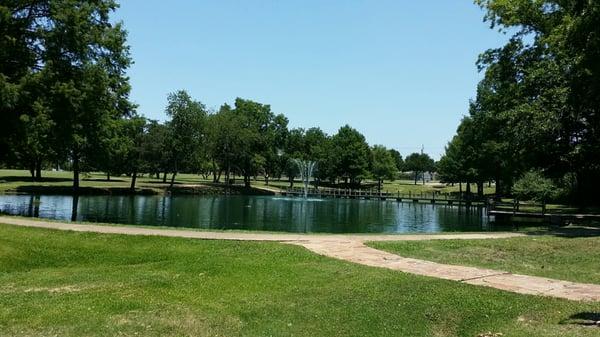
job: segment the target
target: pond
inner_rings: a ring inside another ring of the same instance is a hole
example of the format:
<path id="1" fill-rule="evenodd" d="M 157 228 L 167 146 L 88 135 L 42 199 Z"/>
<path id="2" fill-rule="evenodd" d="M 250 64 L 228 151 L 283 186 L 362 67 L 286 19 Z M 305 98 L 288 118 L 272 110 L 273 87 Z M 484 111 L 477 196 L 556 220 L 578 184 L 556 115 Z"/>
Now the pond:
<path id="1" fill-rule="evenodd" d="M 511 229 L 497 224 L 488 218 L 483 208 L 384 201 L 345 199 L 314 199 L 290 198 L 271 196 L 86 196 L 32 195 L 0 195 L 0 211 L 7 214 L 63 220 L 156 226 L 185 227 L 208 229 L 230 229 L 299 232 L 354 233 L 396 233 L 419 232 L 484 231 Z"/>

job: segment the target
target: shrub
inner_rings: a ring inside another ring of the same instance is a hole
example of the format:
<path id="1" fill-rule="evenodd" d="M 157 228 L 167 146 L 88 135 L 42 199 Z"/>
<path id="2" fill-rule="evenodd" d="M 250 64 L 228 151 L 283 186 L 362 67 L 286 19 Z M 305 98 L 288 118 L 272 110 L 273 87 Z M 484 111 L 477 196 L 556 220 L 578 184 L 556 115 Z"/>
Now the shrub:
<path id="1" fill-rule="evenodd" d="M 539 171 L 529 171 L 516 181 L 513 186 L 512 191 L 515 197 L 521 200 L 529 200 L 539 202 L 545 202 L 557 198 L 560 194 L 559 188 L 554 184 L 552 180 L 547 178 Z"/>

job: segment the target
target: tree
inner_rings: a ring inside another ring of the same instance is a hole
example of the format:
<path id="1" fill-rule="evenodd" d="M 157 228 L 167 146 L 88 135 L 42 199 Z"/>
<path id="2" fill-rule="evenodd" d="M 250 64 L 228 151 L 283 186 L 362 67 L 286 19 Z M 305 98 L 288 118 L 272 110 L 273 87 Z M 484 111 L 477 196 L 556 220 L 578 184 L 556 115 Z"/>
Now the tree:
<path id="1" fill-rule="evenodd" d="M 50 148 L 51 140 L 51 131 L 54 126 L 54 122 L 50 118 L 48 109 L 37 101 L 32 104 L 32 112 L 20 115 L 20 127 L 18 130 L 18 136 L 12 142 L 15 153 L 20 163 L 29 168 L 33 180 L 38 180 L 42 178 L 41 173 L 42 167 L 44 160 L 51 158 L 53 152 Z"/>
<path id="2" fill-rule="evenodd" d="M 378 190 L 381 191 L 381 186 L 384 179 L 388 179 L 393 180 L 396 172 L 397 172 L 397 166 L 391 151 L 390 151 L 381 145 L 376 145 L 371 149 L 372 159 L 372 165 L 371 172 L 373 176 L 377 179 L 378 185 Z"/>
<path id="3" fill-rule="evenodd" d="M 273 175 L 280 175 L 284 168 L 284 164 L 280 159 L 280 154 L 286 144 L 286 139 L 288 135 L 288 119 L 284 115 L 281 114 L 274 116 L 272 121 L 269 125 L 265 134 L 266 138 L 266 146 L 265 151 L 261 155 L 264 159 L 263 165 L 264 169 L 264 176 L 267 187 L 269 183 L 269 177 Z"/>
<path id="4" fill-rule="evenodd" d="M 196 152 L 201 147 L 206 116 L 206 110 L 203 104 L 197 101 L 194 101 L 186 91 L 182 90 L 169 94 L 167 98 L 168 103 L 165 112 L 171 119 L 168 124 L 169 133 L 167 142 L 168 142 L 171 154 L 171 168 L 172 176 L 170 186 L 173 186 L 176 174 L 183 168 L 187 166 L 189 168 L 194 161 Z"/>
<path id="5" fill-rule="evenodd" d="M 445 153 L 440 159 L 437 166 L 439 176 L 441 181 L 447 183 L 460 183 L 465 180 L 464 163 L 462 159 L 460 139 L 458 136 L 454 136 L 452 140 L 448 144 L 445 149 Z"/>
<path id="6" fill-rule="evenodd" d="M 547 176 L 557 179 L 566 175 L 575 176 L 577 198 L 580 203 L 598 199 L 593 197 L 600 186 L 600 117 L 600 47 L 600 7 L 596 1 L 561 1 L 543 0 L 535 2 L 527 1 L 477 0 L 478 4 L 486 11 L 485 19 L 493 26 L 512 34 L 507 44 L 501 48 L 488 50 L 480 56 L 479 67 L 486 72 L 478 90 L 476 113 L 484 115 L 491 121 L 495 119 L 495 131 L 489 134 L 498 141 L 503 132 L 508 147 L 500 146 L 509 165 L 505 167 L 498 165 L 502 170 L 510 171 L 504 176 L 515 177 L 533 168 L 541 168 Z M 510 179 L 503 190 L 509 190 Z"/>
<path id="7" fill-rule="evenodd" d="M 236 149 L 236 156 L 235 164 L 243 176 L 245 187 L 250 187 L 250 178 L 265 168 L 267 158 L 272 159 L 272 155 L 277 152 L 277 147 L 284 141 L 280 139 L 275 141 L 277 132 L 282 132 L 287 125 L 287 120 L 281 116 L 275 116 L 272 112 L 270 106 L 248 100 L 237 98 L 233 112 L 238 123 L 237 132 L 237 138 L 245 144 L 240 149 Z M 262 158 L 257 157 L 258 154 Z"/>
<path id="8" fill-rule="evenodd" d="M 296 128 L 289 131 L 286 140 L 286 145 L 282 154 L 282 158 L 285 164 L 285 172 L 289 181 L 290 187 L 293 187 L 295 177 L 299 174 L 299 169 L 293 159 L 307 159 L 308 156 L 306 142 L 305 130 L 301 128 Z"/>
<path id="9" fill-rule="evenodd" d="M 348 124 L 339 129 L 338 133 L 333 136 L 331 140 L 332 144 L 332 151 L 334 163 L 334 171 L 336 176 L 344 179 L 345 183 L 360 184 L 360 181 L 368 175 L 369 162 L 370 158 L 370 149 L 363 135 L 355 129 L 351 128 Z"/>
<path id="10" fill-rule="evenodd" d="M 147 120 L 146 132 L 143 138 L 142 147 L 143 166 L 145 171 L 152 174 L 159 178 L 161 172 L 164 172 L 164 181 L 166 181 L 166 173 L 172 161 L 172 155 L 167 142 L 169 131 L 166 125 L 153 120 Z"/>
<path id="11" fill-rule="evenodd" d="M 224 104 L 216 114 L 210 115 L 208 119 L 207 138 L 207 144 L 209 156 L 212 160 L 214 182 L 219 182 L 222 171 L 225 171 L 225 179 L 227 183 L 229 182 L 230 174 L 235 167 L 237 167 L 238 160 L 245 157 L 249 148 L 247 142 L 251 140 L 253 133 L 252 131 L 244 128 L 244 116 L 240 115 L 228 105 Z"/>
<path id="12" fill-rule="evenodd" d="M 47 91 L 44 103 L 54 124 L 53 131 L 54 146 L 57 154 L 70 157 L 73 171 L 73 187 L 76 193 L 79 186 L 80 163 L 97 152 L 108 132 L 112 121 L 131 114 L 134 108 L 128 99 L 130 87 L 124 70 L 130 65 L 129 49 L 126 43 L 126 34 L 120 23 L 113 24 L 110 19 L 110 15 L 118 6 L 113 0 L 102 0 L 82 3 L 66 0 L 55 0 L 50 4 L 51 10 L 39 14 L 38 40 L 31 42 L 43 52 L 40 59 L 43 84 Z"/>
<path id="13" fill-rule="evenodd" d="M 549 179 L 543 176 L 543 174 L 539 171 L 534 170 L 525 173 L 523 176 L 516 181 L 512 189 L 514 196 L 521 200 L 530 200 L 545 203 L 555 198 L 559 195 L 557 186 Z"/>
<path id="14" fill-rule="evenodd" d="M 404 161 L 400 152 L 394 149 L 390 149 L 388 150 L 394 160 L 394 161 L 396 168 L 397 171 L 403 171 Z"/>
<path id="15" fill-rule="evenodd" d="M 414 183 L 416 186 L 419 175 L 423 176 L 423 185 L 425 182 L 424 173 L 433 171 L 435 167 L 434 166 L 435 163 L 434 160 L 424 153 L 413 153 L 406 157 L 404 165 L 406 171 L 412 171 L 414 175 Z"/>
<path id="16" fill-rule="evenodd" d="M 124 146 L 120 157 L 122 158 L 123 162 L 127 164 L 125 167 L 131 178 L 130 190 L 135 191 L 137 176 L 143 166 L 144 152 L 144 146 L 146 141 L 148 126 L 146 119 L 143 117 L 136 116 L 128 119 L 125 119 L 121 122 L 122 138 Z"/>
<path id="17" fill-rule="evenodd" d="M 49 120 L 46 116 L 35 117 L 41 113 L 39 107 L 34 112 L 35 97 L 23 99 L 22 94 L 25 86 L 31 87 L 35 73 L 39 71 L 43 50 L 40 43 L 41 39 L 40 35 L 42 24 L 41 16 L 48 11 L 49 1 L 5 1 L 0 4 L 0 115 L 2 119 L 0 126 L 0 161 L 5 161 L 16 155 L 13 151 L 17 148 L 16 144 L 25 137 L 29 139 L 18 145 L 20 157 L 27 156 L 29 161 L 40 155 L 39 146 L 47 146 L 41 142 L 35 141 L 35 133 L 47 135 L 47 123 L 43 120 Z M 30 156 L 24 151 L 27 146 L 33 146 L 31 152 L 39 152 L 34 155 Z"/>
<path id="18" fill-rule="evenodd" d="M 330 137 L 318 127 L 313 127 L 306 130 L 304 134 L 304 150 L 307 156 L 303 159 L 311 160 L 316 162 L 316 166 L 314 174 L 316 179 L 316 184 L 318 185 L 322 179 L 330 179 L 334 174 L 331 137 Z"/>

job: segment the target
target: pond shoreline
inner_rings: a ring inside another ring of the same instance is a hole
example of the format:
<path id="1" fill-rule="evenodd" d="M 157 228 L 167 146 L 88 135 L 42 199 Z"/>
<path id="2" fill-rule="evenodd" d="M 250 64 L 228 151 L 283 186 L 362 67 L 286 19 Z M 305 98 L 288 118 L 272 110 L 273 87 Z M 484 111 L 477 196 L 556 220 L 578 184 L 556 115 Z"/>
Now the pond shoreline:
<path id="1" fill-rule="evenodd" d="M 225 195 L 163 194 L 145 195 L 111 195 L 8 194 L 0 195 L 0 211 L 6 214 L 64 220 L 120 223 L 124 224 L 215 229 L 240 229 L 294 232 L 368 233 L 474 231 L 497 231 L 496 225 L 491 223 L 482 208 L 472 207 L 468 208 L 455 206 L 354 199 L 314 199 L 292 198 L 274 195 L 255 195 L 229 194 Z"/>
<path id="2" fill-rule="evenodd" d="M 228 186 L 213 184 L 198 184 L 194 185 L 175 185 L 172 187 L 138 187 L 133 190 L 127 187 L 99 187 L 89 186 L 81 187 L 75 192 L 71 186 L 47 186 L 27 185 L 7 190 L 0 194 L 16 194 L 39 195 L 83 195 L 92 196 L 96 195 L 100 196 L 105 195 L 125 196 L 134 195 L 205 195 L 209 196 L 230 195 L 254 195 L 259 196 L 274 195 L 278 194 L 276 191 L 262 188 L 233 185 Z"/>

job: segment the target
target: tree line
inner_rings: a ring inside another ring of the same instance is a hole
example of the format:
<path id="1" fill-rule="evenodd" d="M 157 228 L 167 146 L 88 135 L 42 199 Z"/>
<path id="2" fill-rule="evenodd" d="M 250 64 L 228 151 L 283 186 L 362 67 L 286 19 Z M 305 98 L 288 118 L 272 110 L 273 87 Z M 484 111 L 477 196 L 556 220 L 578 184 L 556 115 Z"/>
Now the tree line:
<path id="1" fill-rule="evenodd" d="M 530 1 L 475 0 L 486 11 L 485 20 L 511 37 L 503 47 L 485 51 L 479 57 L 478 66 L 485 76 L 478 85 L 476 97 L 470 104 L 469 114 L 463 119 L 439 163 L 438 170 L 443 180 L 449 182 L 475 182 L 482 191 L 484 181 L 495 181 L 496 196 L 512 195 L 541 200 L 562 200 L 580 203 L 598 203 L 597 193 L 600 189 L 600 4 L 596 1 L 559 0 Z"/>
<path id="2" fill-rule="evenodd" d="M 163 123 L 147 119 L 137 113 L 137 107 L 129 101 L 130 84 L 125 72 L 132 62 L 122 23 L 113 23 L 109 18 L 119 4 L 111 0 L 85 1 L 61 0 L 15 0 L 0 4 L 0 111 L 2 118 L 0 125 L 0 162 L 4 166 L 28 168 L 34 179 L 41 179 L 43 168 L 60 168 L 73 170 L 73 188 L 79 188 L 80 172 L 103 171 L 108 176 L 125 174 L 132 177 L 131 188 L 135 188 L 137 176 L 142 173 L 151 174 L 173 184 L 178 173 L 186 172 L 212 176 L 213 182 L 230 181 L 232 175 L 241 176 L 248 187 L 252 177 L 263 176 L 267 183 L 272 178 L 286 177 L 292 186 L 298 171 L 291 159 L 297 158 L 317 161 L 316 179 L 323 184 L 342 183 L 346 186 L 357 186 L 369 178 L 375 179 L 380 187 L 383 179 L 394 179 L 400 171 L 413 171 L 416 184 L 418 175 L 435 170 L 435 163 L 427 154 L 414 153 L 404 160 L 399 152 L 380 145 L 371 147 L 358 131 L 346 125 L 331 137 L 318 128 L 302 129 L 288 129 L 288 120 L 284 115 L 273 113 L 269 105 L 238 98 L 232 106 L 225 104 L 216 111 L 211 111 L 183 90 L 168 95 L 165 112 L 169 120 Z"/>

